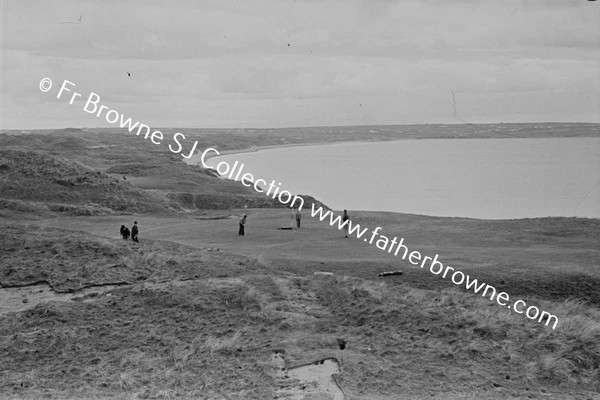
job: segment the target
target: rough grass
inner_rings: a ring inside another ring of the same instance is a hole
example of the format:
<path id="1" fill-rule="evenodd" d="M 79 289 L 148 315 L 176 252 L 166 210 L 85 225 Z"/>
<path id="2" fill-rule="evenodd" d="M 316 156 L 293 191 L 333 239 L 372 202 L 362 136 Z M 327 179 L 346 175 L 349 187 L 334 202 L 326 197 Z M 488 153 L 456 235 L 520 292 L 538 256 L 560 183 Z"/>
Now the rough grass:
<path id="1" fill-rule="evenodd" d="M 19 314 L 15 318 L 3 319 L 0 349 L 7 364 L 2 366 L 3 373 L 0 390 L 17 398 L 56 394 L 56 398 L 124 395 L 143 399 L 194 398 L 219 398 L 219 393 L 227 393 L 230 399 L 268 398 L 274 384 L 256 363 L 257 359 L 265 358 L 265 347 L 255 342 L 261 327 L 273 322 L 256 316 L 248 315 L 246 307 L 232 306 L 231 299 L 244 288 L 235 286 L 230 290 L 223 292 L 201 282 L 191 282 L 187 285 L 150 289 L 121 289 L 92 303 L 67 304 L 49 303 Z M 19 332 L 8 337 L 7 332 Z"/>
<path id="2" fill-rule="evenodd" d="M 422 395 L 435 393 L 436 384 L 423 386 L 423 373 L 429 380 L 438 381 L 445 386 L 458 376 L 463 377 L 461 384 L 463 388 L 469 387 L 473 390 L 489 389 L 511 395 L 526 391 L 547 391 L 551 388 L 562 388 L 571 393 L 580 389 L 600 392 L 600 312 L 576 302 L 542 302 L 543 306 L 568 316 L 561 323 L 561 328 L 553 331 L 471 294 L 452 289 L 437 291 L 415 289 L 405 285 L 394 288 L 353 279 L 347 280 L 337 278 L 316 283 L 317 298 L 336 316 L 334 324 L 329 320 L 322 330 L 343 338 L 354 349 L 371 360 L 356 361 L 352 368 L 357 376 L 370 377 L 366 379 L 353 379 L 352 374 L 343 374 L 340 379 L 346 392 L 351 391 L 359 396 L 371 393 L 394 395 L 399 389 Z M 341 361 L 348 367 L 346 355 L 353 353 L 344 351 Z M 383 363 L 379 370 L 373 371 L 373 365 Z"/>
<path id="3" fill-rule="evenodd" d="M 0 172 L 0 193 L 4 199 L 34 202 L 48 202 L 47 210 L 76 215 L 102 214 L 106 209 L 121 212 L 169 212 L 174 206 L 159 196 L 134 187 L 128 182 L 91 169 L 77 162 L 37 151 L 16 148 L 0 150 L 1 165 Z M 36 210 L 29 208 L 28 212 Z"/>
<path id="4" fill-rule="evenodd" d="M 234 182 L 221 180 L 215 172 L 204 170 L 196 166 L 186 166 L 182 163 L 177 164 L 170 160 L 146 166 L 142 163 L 121 165 L 109 168 L 107 172 L 95 171 L 77 162 L 41 152 L 15 148 L 0 151 L 0 212 L 10 216 L 10 212 L 40 216 L 64 215 L 75 216 L 108 215 L 118 213 L 142 213 L 167 214 L 183 210 L 187 212 L 210 209 L 257 208 L 283 208 L 287 206 L 278 201 Z M 311 196 L 303 196 L 304 201 L 322 205 Z M 121 172 L 133 174 L 128 180 Z M 116 177 L 107 173 L 120 173 Z M 145 185 L 147 181 L 152 182 L 150 186 Z"/>
<path id="5" fill-rule="evenodd" d="M 149 280 L 153 282 L 191 279 L 235 275 L 257 268 L 257 262 L 242 256 L 209 252 L 168 243 L 164 244 L 146 240 L 141 243 L 116 239 L 102 238 L 80 232 L 72 232 L 49 228 L 41 228 L 35 225 L 14 225 L 4 225 L 0 233 L 0 285 L 5 287 L 28 285 L 38 282 L 48 282 L 56 292 L 71 292 L 90 286 L 114 283 L 132 283 Z"/>
<path id="6" fill-rule="evenodd" d="M 600 337 L 600 310 L 582 302 L 533 299 L 543 308 L 563 316 L 555 331 L 501 308 L 492 302 L 457 289 L 420 289 L 388 280 L 367 279 L 355 276 L 289 275 L 241 256 L 206 252 L 160 242 L 136 244 L 84 235 L 76 235 L 59 230 L 42 230 L 15 225 L 4 227 L 2 240 L 8 250 L 2 254 L 2 271 L 16 259 L 29 260 L 20 266 L 23 273 L 12 277 L 11 283 L 27 283 L 30 275 L 43 274 L 59 289 L 76 288 L 81 282 L 128 278 L 133 283 L 85 301 L 44 303 L 26 311 L 0 316 L 0 390 L 4 398 L 177 399 L 269 399 L 279 395 L 277 390 L 295 383 L 278 379 L 270 358 L 276 352 L 284 355 L 287 368 L 330 357 L 339 360 L 342 372 L 336 378 L 348 399 L 444 398 L 539 398 L 553 399 L 586 398 L 599 391 Z M 55 264 L 34 264 L 34 250 L 47 252 L 38 259 L 50 259 L 53 252 L 66 267 Z M 104 265 L 122 263 L 114 271 Z"/>

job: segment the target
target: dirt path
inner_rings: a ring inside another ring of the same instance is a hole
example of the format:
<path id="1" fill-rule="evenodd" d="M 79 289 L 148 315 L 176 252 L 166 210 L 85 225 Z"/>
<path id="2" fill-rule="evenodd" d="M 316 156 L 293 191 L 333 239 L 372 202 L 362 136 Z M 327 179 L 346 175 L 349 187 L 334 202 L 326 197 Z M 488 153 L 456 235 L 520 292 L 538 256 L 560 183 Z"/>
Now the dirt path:
<path id="1" fill-rule="evenodd" d="M 90 301 L 107 292 L 123 285 L 104 285 L 96 287 L 89 287 L 73 293 L 56 293 L 48 283 L 40 283 L 34 285 L 0 289 L 0 315 L 12 312 L 24 311 L 32 308 L 41 303 L 45 303 L 51 301 L 64 301 L 68 302 L 73 300 Z"/>
<path id="2" fill-rule="evenodd" d="M 272 358 L 272 363 L 277 370 L 277 377 L 279 381 L 280 388 L 277 392 L 275 399 L 296 400 L 312 399 L 335 400 L 344 400 L 345 396 L 335 379 L 335 375 L 341 373 L 341 369 L 337 360 L 333 358 L 318 360 L 310 364 L 285 369 L 285 357 L 280 353 L 275 353 Z"/>

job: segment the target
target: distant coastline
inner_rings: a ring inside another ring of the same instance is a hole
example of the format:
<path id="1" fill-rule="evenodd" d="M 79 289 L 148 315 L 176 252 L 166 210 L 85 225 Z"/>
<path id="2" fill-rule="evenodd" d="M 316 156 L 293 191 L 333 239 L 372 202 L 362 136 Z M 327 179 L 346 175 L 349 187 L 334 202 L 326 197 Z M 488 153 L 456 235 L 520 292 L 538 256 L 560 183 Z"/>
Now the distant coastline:
<path id="1" fill-rule="evenodd" d="M 406 125 L 380 125 L 284 128 L 273 128 L 221 129 L 216 131 L 242 132 L 253 134 L 259 132 L 263 134 L 273 135 L 279 132 L 284 132 L 300 134 L 316 130 L 322 132 L 322 137 L 305 142 L 270 144 L 257 144 L 237 149 L 221 150 L 215 146 L 222 156 L 235 154 L 252 153 L 264 150 L 287 148 L 291 147 L 333 145 L 345 143 L 365 143 L 392 142 L 408 140 L 463 139 L 525 139 L 548 138 L 588 138 L 600 137 L 600 123 L 508 123 L 504 124 L 493 123 L 489 124 L 428 124 Z M 326 133 L 341 131 L 347 134 L 334 140 L 327 140 Z M 185 163 L 194 164 L 199 163 L 199 158 L 195 156 Z M 211 154 L 207 159 L 219 156 Z M 556 132 L 557 127 L 563 128 Z M 201 129 L 202 131 L 211 129 Z M 473 132 L 469 130 L 477 129 Z"/>

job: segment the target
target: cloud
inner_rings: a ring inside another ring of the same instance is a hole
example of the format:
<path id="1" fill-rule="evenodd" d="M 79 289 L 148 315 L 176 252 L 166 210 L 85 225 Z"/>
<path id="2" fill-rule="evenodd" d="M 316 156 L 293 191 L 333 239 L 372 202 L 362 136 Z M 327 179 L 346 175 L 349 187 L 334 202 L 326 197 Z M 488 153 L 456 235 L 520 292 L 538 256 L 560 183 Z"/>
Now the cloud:
<path id="1" fill-rule="evenodd" d="M 42 77 L 72 80 L 82 92 L 97 91 L 111 106 L 169 126 L 171 120 L 201 127 L 206 123 L 239 126 L 244 123 L 272 125 L 304 125 L 346 123 L 430 122 L 453 118 L 447 99 L 451 88 L 459 95 L 465 114 L 491 120 L 513 114 L 516 120 L 525 115 L 572 120 L 591 115 L 598 120 L 597 101 L 600 83 L 600 27 L 597 23 L 600 7 L 584 0 L 476 0 L 443 1 L 439 0 L 300 0 L 292 1 L 258 0 L 250 2 L 226 0 L 164 2 L 157 0 L 141 2 L 111 0 L 103 2 L 68 0 L 54 2 L 3 0 L 3 75 L 2 98 L 12 124 L 43 123 L 50 114 L 62 116 L 68 125 L 73 108 L 58 106 L 49 94 L 42 94 L 36 86 Z M 563 112 L 556 112 L 557 92 L 575 102 Z M 531 93 L 536 93 L 538 102 L 528 102 Z M 510 104 L 519 104 L 523 109 L 516 109 Z"/>
<path id="2" fill-rule="evenodd" d="M 28 51 L 47 56 L 130 59 L 205 58 L 231 54 L 305 54 L 309 52 L 327 54 L 394 56 L 401 57 L 406 55 L 433 56 L 455 53 L 460 49 L 530 49 L 534 47 L 552 47 L 598 49 L 600 38 L 600 28 L 596 22 L 600 14 L 583 5 L 583 1 L 544 2 L 516 1 L 501 2 L 484 0 L 476 2 L 406 1 L 363 1 L 281 2 L 262 0 L 250 2 L 214 1 L 168 3 L 155 1 L 143 2 L 95 2 L 64 1 L 51 4 L 44 2 L 18 2 L 6 1 L 5 34 L 4 48 Z M 80 15 L 82 23 L 63 23 L 76 20 Z"/>

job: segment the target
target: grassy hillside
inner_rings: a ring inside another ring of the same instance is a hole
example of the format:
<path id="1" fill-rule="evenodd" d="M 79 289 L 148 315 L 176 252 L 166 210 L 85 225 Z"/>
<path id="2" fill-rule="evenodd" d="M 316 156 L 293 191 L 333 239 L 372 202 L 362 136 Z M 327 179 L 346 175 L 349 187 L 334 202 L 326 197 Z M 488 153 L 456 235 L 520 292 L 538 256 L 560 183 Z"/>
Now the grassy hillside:
<path id="1" fill-rule="evenodd" d="M 3 225 L 0 242 L 5 249 L 0 260 L 0 282 L 6 287 L 46 280 L 58 291 L 72 290 L 91 284 L 123 282 L 130 284 L 75 301 L 40 303 L 26 311 L 0 315 L 0 389 L 4 398 L 115 399 L 303 399 L 304 384 L 278 374 L 277 365 L 272 362 L 274 353 L 282 357 L 286 368 L 330 357 L 337 359 L 342 369 L 336 379 L 348 400 L 525 398 L 550 399 L 591 399 L 600 389 L 600 311 L 577 301 L 539 301 L 543 307 L 564 316 L 560 330 L 550 331 L 486 300 L 452 288 L 417 289 L 399 279 L 379 279 L 374 276 L 381 266 L 364 264 L 360 268 L 339 270 L 334 277 L 313 275 L 310 268 L 304 273 L 288 273 L 255 258 L 147 240 L 140 244 L 30 225 Z M 289 261 L 300 272 L 309 264 L 301 260 Z"/>
<path id="2" fill-rule="evenodd" d="M 66 129 L 49 132 L 20 135 L 0 134 L 0 148 L 4 149 L 0 157 L 0 176 L 3 191 L 0 195 L 0 208 L 40 215 L 49 215 L 57 212 L 72 215 L 91 215 L 108 214 L 112 212 L 149 213 L 182 211 L 191 212 L 208 209 L 284 207 L 281 203 L 237 182 L 221 179 L 215 171 L 184 163 L 183 158 L 170 152 L 167 146 L 156 146 L 134 135 L 105 132 L 86 132 L 76 129 Z M 309 196 L 304 196 L 308 200 L 315 200 Z"/>
<path id="3" fill-rule="evenodd" d="M 10 208 L 27 207 L 21 202 L 32 202 L 51 211 L 65 212 L 76 215 L 89 215 L 116 212 L 155 212 L 162 213 L 174 210 L 175 206 L 160 196 L 139 189 L 124 180 L 113 177 L 99 171 L 95 171 L 79 163 L 55 156 L 51 156 L 38 151 L 22 149 L 1 149 L 0 154 L 0 191 L 4 206 Z"/>

